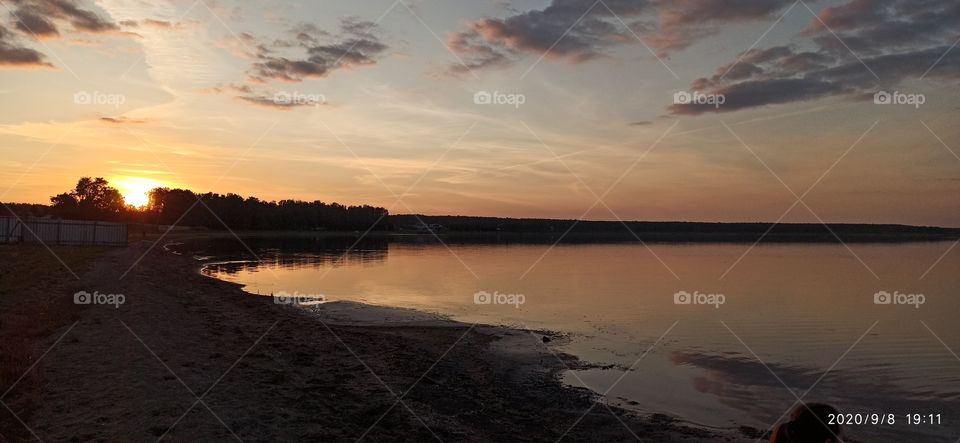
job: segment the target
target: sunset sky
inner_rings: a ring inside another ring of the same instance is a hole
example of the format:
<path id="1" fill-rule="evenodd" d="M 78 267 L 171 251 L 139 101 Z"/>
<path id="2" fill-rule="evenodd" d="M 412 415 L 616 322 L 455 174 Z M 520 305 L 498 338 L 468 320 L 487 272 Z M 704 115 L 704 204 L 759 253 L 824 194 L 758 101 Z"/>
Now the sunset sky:
<path id="1" fill-rule="evenodd" d="M 384 206 L 394 213 L 605 219 L 906 223 L 960 227 L 960 47 L 960 2 L 915 0 L 872 1 L 710 0 L 362 0 L 344 1 L 104 0 L 72 3 L 66 0 L 0 0 L 0 201 L 42 203 L 72 187 L 81 175 L 104 176 L 129 196 L 158 185 L 255 196 L 269 200 L 291 198 Z M 719 106 L 674 103 L 678 90 L 724 98 Z M 881 91 L 922 99 L 922 104 L 875 104 L 874 94 Z M 476 104 L 475 93 L 487 91 L 515 104 Z"/>

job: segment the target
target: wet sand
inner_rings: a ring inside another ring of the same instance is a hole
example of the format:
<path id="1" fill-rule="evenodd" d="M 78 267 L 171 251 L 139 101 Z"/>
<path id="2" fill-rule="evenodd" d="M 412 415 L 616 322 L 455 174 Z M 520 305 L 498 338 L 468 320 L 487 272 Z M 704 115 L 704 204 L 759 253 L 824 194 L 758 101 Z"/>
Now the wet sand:
<path id="1" fill-rule="evenodd" d="M 43 383 L 38 407 L 27 422 L 42 441 L 81 440 L 122 441 L 265 441 L 269 440 L 378 441 L 656 441 L 668 442 L 755 441 L 755 431 L 696 427 L 661 415 L 645 416 L 600 404 L 591 392 L 562 385 L 558 376 L 566 367 L 578 367 L 582 363 L 551 348 L 564 340 L 553 333 L 464 324 L 416 311 L 334 302 L 306 309 L 274 303 L 272 298 L 249 295 L 238 286 L 201 275 L 197 261 L 155 248 L 121 280 L 117 279 L 147 251 L 146 243 L 108 252 L 70 290 L 125 295 L 124 305 L 78 305 L 78 322 L 55 331 L 36 346 L 37 356 L 53 346 L 39 366 Z"/>

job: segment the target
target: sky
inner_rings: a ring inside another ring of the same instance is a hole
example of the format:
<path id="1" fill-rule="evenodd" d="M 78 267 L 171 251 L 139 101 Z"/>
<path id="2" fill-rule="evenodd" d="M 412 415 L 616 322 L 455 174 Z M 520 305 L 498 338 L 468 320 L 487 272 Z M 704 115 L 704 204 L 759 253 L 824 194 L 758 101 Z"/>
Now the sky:
<path id="1" fill-rule="evenodd" d="M 960 91 L 960 2 L 919 0 L 635 0 L 422 0 L 282 1 L 164 0 L 0 0 L 0 201 L 42 203 L 72 187 L 80 176 L 104 176 L 136 204 L 145 190 L 158 185 L 254 196 L 268 200 L 297 199 L 384 206 L 394 213 L 639 220 L 834 222 L 896 223 L 960 227 Z"/>

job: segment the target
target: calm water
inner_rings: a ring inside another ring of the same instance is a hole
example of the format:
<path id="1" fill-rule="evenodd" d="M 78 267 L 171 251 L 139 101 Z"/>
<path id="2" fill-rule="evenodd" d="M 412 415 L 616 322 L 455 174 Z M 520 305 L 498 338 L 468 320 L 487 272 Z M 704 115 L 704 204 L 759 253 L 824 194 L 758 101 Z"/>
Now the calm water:
<path id="1" fill-rule="evenodd" d="M 350 300 L 440 312 L 459 320 L 570 332 L 572 339 L 562 349 L 602 368 L 566 372 L 564 381 L 605 393 L 610 402 L 645 412 L 660 412 L 709 426 L 747 425 L 768 429 L 801 395 L 805 401 L 826 401 L 844 413 L 895 413 L 897 424 L 847 426 L 848 435 L 866 441 L 958 441 L 960 433 L 960 359 L 952 352 L 960 352 L 960 248 L 941 258 L 953 242 L 850 245 L 863 264 L 842 245 L 812 244 L 761 245 L 755 248 L 730 270 L 750 244 L 650 245 L 654 253 L 639 244 L 598 244 L 560 245 L 548 251 L 550 244 L 439 244 L 427 242 L 367 239 L 347 255 L 343 253 L 353 239 L 251 239 L 244 240 L 264 260 L 258 264 L 236 239 L 183 246 L 189 252 L 208 256 L 210 273 L 222 279 L 243 283 L 251 293 L 295 292 L 324 295 L 328 300 Z M 874 304 L 877 291 L 924 295 L 923 305 Z M 476 292 L 523 294 L 523 305 L 475 304 Z M 675 304 L 676 292 L 723 294 L 723 305 Z M 940 414 L 941 424 L 907 425 L 907 413 Z"/>

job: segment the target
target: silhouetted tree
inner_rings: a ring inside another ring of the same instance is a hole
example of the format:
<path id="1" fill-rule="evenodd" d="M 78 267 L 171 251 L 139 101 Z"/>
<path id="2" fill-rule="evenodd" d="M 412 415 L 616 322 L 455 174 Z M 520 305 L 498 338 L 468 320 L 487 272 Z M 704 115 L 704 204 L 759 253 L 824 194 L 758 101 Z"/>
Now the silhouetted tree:
<path id="1" fill-rule="evenodd" d="M 55 214 L 62 217 L 98 220 L 121 220 L 125 214 L 126 210 L 123 198 L 119 191 L 108 184 L 107 180 L 101 177 L 93 178 L 83 177 L 78 181 L 74 190 L 51 197 L 52 208 Z"/>

